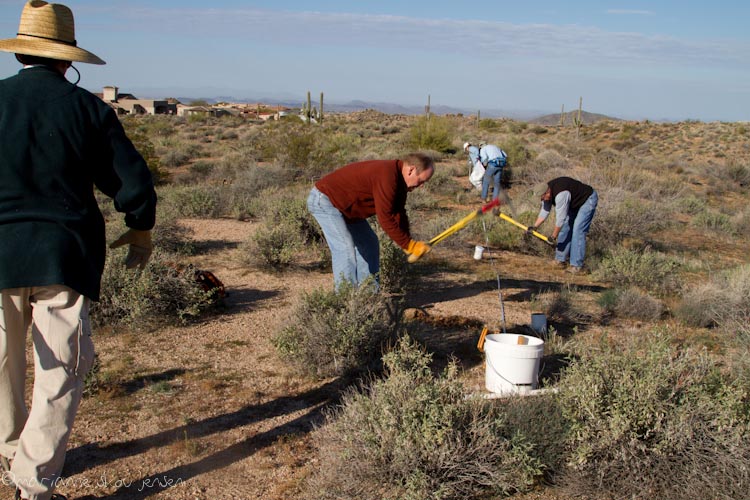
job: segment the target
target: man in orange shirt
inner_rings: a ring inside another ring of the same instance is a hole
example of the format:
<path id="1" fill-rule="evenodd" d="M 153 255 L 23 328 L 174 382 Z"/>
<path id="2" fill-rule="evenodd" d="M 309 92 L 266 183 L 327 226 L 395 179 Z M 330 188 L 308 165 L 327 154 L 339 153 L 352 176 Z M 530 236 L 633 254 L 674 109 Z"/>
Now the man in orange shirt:
<path id="1" fill-rule="evenodd" d="M 412 239 L 405 207 L 408 192 L 417 188 L 429 180 L 434 172 L 434 161 L 424 154 L 415 153 L 398 160 L 378 160 L 358 162 L 347 165 L 325 176 L 316 183 L 307 200 L 307 207 L 320 225 L 331 251 L 334 282 L 337 288 L 343 280 L 360 286 L 371 274 L 377 278 L 379 270 L 379 240 L 366 219 L 375 214 L 380 225 L 389 237 L 407 253 L 417 258 L 430 251 L 431 247 L 426 243 Z"/>

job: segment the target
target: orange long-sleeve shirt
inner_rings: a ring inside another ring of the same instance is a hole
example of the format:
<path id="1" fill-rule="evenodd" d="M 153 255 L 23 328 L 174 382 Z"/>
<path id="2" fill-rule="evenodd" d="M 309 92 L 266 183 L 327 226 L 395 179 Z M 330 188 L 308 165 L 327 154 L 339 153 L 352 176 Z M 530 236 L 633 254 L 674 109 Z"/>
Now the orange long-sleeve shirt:
<path id="1" fill-rule="evenodd" d="M 323 177 L 315 185 L 343 215 L 346 221 L 359 221 L 376 214 L 378 222 L 385 232 L 396 244 L 405 249 L 411 239 L 408 219 L 405 208 L 408 189 L 401 173 L 403 164 L 401 160 L 375 160 L 351 163 Z"/>

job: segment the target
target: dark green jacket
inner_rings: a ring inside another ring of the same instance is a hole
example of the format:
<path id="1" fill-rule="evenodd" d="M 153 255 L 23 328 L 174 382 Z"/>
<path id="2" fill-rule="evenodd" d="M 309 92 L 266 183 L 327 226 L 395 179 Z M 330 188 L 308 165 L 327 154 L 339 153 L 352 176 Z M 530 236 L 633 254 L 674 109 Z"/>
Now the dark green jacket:
<path id="1" fill-rule="evenodd" d="M 94 196 L 94 186 L 114 200 L 115 209 L 125 214 L 126 226 L 147 231 L 154 226 L 156 198 L 151 175 L 145 162 L 127 137 L 114 111 L 93 94 L 70 83 L 54 69 L 39 66 L 22 70 L 16 76 L 0 81 L 0 289 L 63 284 L 94 300 L 98 299 L 106 249 L 104 221 Z"/>

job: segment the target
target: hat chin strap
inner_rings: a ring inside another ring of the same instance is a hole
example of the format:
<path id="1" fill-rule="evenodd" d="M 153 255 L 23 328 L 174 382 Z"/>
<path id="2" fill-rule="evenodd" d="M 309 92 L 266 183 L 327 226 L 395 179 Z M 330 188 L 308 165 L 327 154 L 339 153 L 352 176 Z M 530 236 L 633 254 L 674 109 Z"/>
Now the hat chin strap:
<path id="1" fill-rule="evenodd" d="M 81 75 L 78 69 L 71 63 L 70 68 L 74 70 L 77 74 L 77 80 L 74 82 L 70 82 L 74 85 L 76 85 L 80 82 L 81 78 Z"/>

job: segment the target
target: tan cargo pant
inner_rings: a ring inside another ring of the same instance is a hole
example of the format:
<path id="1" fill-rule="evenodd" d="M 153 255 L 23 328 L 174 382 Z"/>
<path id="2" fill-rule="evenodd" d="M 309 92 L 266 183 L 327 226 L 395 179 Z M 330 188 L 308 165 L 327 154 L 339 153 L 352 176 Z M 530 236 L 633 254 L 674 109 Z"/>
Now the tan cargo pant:
<path id="1" fill-rule="evenodd" d="M 67 443 L 82 395 L 85 376 L 93 364 L 94 352 L 88 316 L 89 299 L 62 285 L 0 290 L 0 454 L 13 459 L 10 473 L 2 479 L 7 484 L 10 479 L 21 491 L 22 497 L 32 500 L 48 500 L 62 471 Z M 30 412 L 26 405 L 24 397 L 26 368 L 26 335 L 30 325 L 34 350 L 34 383 Z"/>

